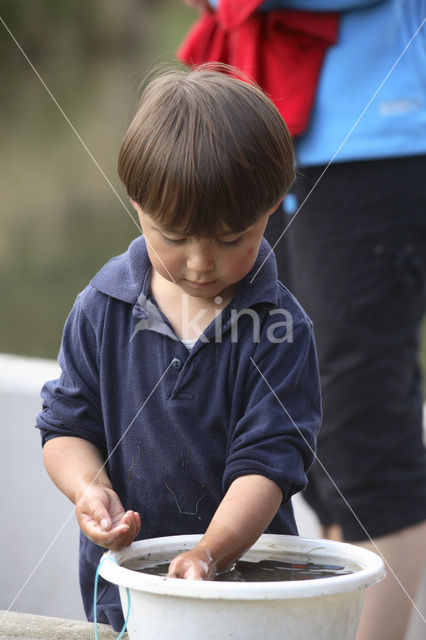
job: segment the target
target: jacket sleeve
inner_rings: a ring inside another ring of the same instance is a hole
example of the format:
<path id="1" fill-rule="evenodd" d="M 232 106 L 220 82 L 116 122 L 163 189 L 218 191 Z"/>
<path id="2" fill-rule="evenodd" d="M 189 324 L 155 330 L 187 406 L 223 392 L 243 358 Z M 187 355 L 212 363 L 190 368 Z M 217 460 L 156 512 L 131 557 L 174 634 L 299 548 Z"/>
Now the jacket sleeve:
<path id="1" fill-rule="evenodd" d="M 36 425 L 41 430 L 42 444 L 53 437 L 66 436 L 80 437 L 91 442 L 102 451 L 106 449 L 99 389 L 98 338 L 84 311 L 82 300 L 84 296 L 80 293 L 66 322 L 58 360 L 61 368 L 61 375 L 59 379 L 46 382 L 41 391 L 43 402 L 42 411 L 37 418 Z"/>
<path id="2" fill-rule="evenodd" d="M 301 323 L 292 330 L 291 338 L 278 343 L 267 339 L 259 344 L 249 362 L 244 393 L 244 406 L 240 417 L 231 431 L 223 483 L 224 492 L 238 476 L 253 474 L 263 475 L 275 482 L 282 489 L 284 502 L 307 485 L 306 473 L 314 460 L 317 436 L 321 420 L 321 404 L 318 367 L 311 323 L 307 321 Z"/>

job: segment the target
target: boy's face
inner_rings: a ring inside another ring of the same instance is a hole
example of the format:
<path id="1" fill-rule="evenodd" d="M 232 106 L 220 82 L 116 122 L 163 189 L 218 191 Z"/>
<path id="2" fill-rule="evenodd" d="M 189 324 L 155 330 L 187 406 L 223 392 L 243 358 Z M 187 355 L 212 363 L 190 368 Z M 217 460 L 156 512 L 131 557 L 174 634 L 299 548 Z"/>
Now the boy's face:
<path id="1" fill-rule="evenodd" d="M 177 230 L 163 228 L 156 220 L 144 213 L 136 203 L 131 202 L 138 214 L 143 233 L 146 237 L 148 254 L 153 267 L 162 277 L 175 284 L 188 295 L 198 298 L 214 298 L 219 295 L 223 297 L 233 294 L 236 285 L 252 268 L 256 259 L 260 244 L 269 216 L 275 210 L 266 213 L 255 223 L 242 232 L 234 233 L 229 232 L 215 238 L 199 238 L 192 236 L 185 236 Z"/>

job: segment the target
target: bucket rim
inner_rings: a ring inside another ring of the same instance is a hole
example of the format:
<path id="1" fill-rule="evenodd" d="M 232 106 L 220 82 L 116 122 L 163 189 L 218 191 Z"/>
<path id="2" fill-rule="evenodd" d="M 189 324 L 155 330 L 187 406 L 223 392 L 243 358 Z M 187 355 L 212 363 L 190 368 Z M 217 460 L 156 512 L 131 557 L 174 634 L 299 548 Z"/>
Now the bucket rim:
<path id="1" fill-rule="evenodd" d="M 201 534 L 160 537 L 137 541 L 122 549 L 105 553 L 103 558 L 110 558 L 116 562 L 102 562 L 99 572 L 104 579 L 118 586 L 159 595 L 204 599 L 239 600 L 264 600 L 317 597 L 350 592 L 363 589 L 383 579 L 385 575 L 385 567 L 382 558 L 376 553 L 352 544 L 322 539 L 314 539 L 288 535 L 263 534 L 241 559 L 247 559 L 251 556 L 260 552 L 281 552 L 299 554 L 309 554 L 311 560 L 321 561 L 323 559 L 337 563 L 346 563 L 355 570 L 350 574 L 300 581 L 250 582 L 224 582 L 189 580 L 146 574 L 121 566 L 125 562 L 137 557 L 165 553 L 170 557 L 183 550 L 192 548 L 202 537 Z"/>

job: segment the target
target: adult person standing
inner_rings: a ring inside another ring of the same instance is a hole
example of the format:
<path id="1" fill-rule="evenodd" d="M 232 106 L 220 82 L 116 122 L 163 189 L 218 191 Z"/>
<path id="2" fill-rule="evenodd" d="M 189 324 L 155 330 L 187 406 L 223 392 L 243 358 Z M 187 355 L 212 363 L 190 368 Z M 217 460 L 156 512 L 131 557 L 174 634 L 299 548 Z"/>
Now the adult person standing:
<path id="1" fill-rule="evenodd" d="M 299 176 L 294 186 L 300 209 L 274 252 L 289 257 L 291 287 L 314 322 L 321 372 L 324 418 L 318 445 L 318 461 L 312 469 L 305 497 L 320 518 L 325 536 L 357 543 L 382 553 L 389 566 L 386 580 L 368 590 L 356 640 L 402 640 L 426 555 L 426 455 L 422 437 L 422 382 L 418 363 L 420 331 L 426 300 L 426 0 L 267 0 L 258 9 L 259 13 L 278 10 L 335 11 L 338 15 L 337 41 L 325 51 L 307 128 L 294 136 Z M 218 2 L 211 0 L 211 8 L 216 9 Z"/>

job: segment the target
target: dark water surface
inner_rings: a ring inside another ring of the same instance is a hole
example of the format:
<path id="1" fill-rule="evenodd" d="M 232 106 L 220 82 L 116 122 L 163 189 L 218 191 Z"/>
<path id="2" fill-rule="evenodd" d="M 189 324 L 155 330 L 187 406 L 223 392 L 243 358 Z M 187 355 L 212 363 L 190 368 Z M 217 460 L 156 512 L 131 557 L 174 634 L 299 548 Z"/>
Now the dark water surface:
<path id="1" fill-rule="evenodd" d="M 259 561 L 249 561 L 239 560 L 232 569 L 216 576 L 214 581 L 231 582 L 262 582 L 308 580 L 331 577 L 353 573 L 348 567 L 336 565 L 315 563 L 307 560 L 303 557 L 298 558 L 293 556 L 284 560 L 268 559 L 263 559 Z M 166 576 L 168 571 L 169 562 L 163 562 L 153 566 L 128 566 L 134 570 L 153 575 Z"/>

